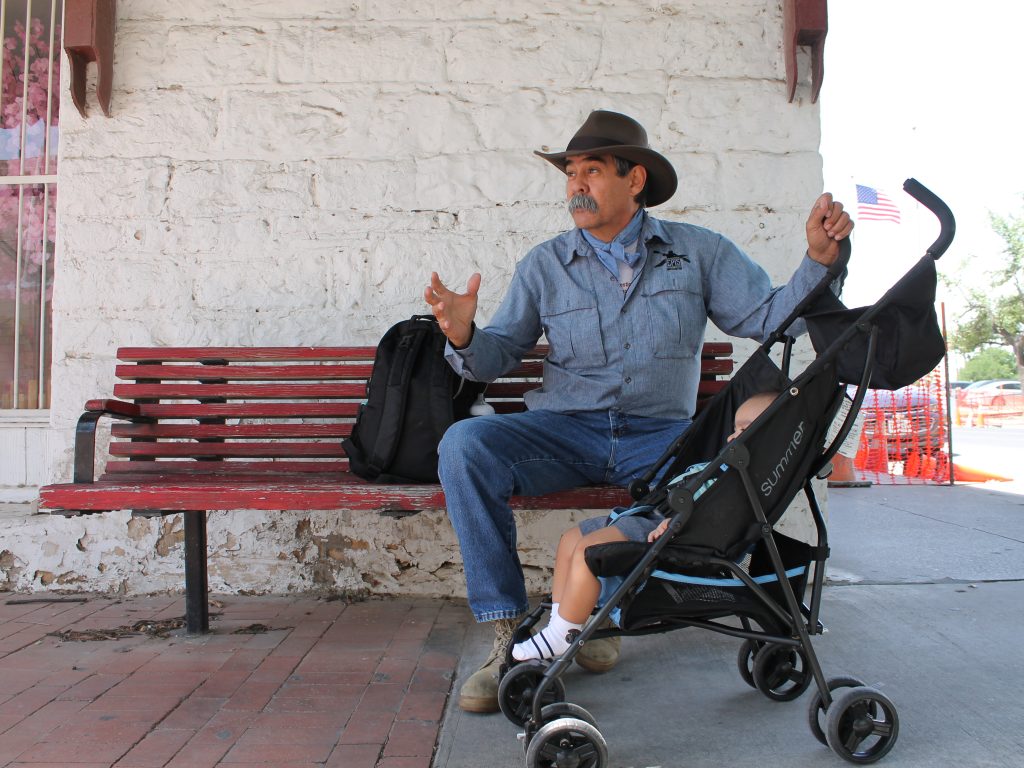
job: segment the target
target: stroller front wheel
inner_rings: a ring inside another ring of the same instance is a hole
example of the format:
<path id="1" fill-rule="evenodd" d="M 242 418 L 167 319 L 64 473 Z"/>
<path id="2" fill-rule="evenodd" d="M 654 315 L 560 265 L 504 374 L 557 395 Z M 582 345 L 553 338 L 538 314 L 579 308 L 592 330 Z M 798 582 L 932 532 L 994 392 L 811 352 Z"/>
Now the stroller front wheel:
<path id="1" fill-rule="evenodd" d="M 808 712 L 808 722 L 813 735 L 823 745 L 828 745 L 823 722 L 823 718 L 826 711 L 820 690 L 815 690 L 810 702 Z M 838 689 L 864 686 L 863 680 L 850 676 L 838 676 L 827 680 L 828 689 L 830 694 Z"/>
<path id="2" fill-rule="evenodd" d="M 498 701 L 501 712 L 513 723 L 518 726 L 523 726 L 531 715 L 535 696 L 549 665 L 540 661 L 527 661 L 512 667 L 501 679 L 498 689 Z M 555 678 L 544 692 L 541 702 L 542 706 L 565 700 L 565 688 L 560 678 Z"/>
<path id="3" fill-rule="evenodd" d="M 530 742 L 526 754 L 526 768 L 605 768 L 608 764 L 608 754 L 606 741 L 597 728 L 586 721 L 574 718 L 560 718 L 542 726 Z"/>
<path id="4" fill-rule="evenodd" d="M 829 747 L 840 757 L 850 762 L 861 764 L 873 763 L 887 754 L 895 743 L 899 733 L 899 721 L 894 705 L 885 695 L 876 689 L 860 686 L 844 691 L 835 698 L 826 713 L 826 736 Z"/>

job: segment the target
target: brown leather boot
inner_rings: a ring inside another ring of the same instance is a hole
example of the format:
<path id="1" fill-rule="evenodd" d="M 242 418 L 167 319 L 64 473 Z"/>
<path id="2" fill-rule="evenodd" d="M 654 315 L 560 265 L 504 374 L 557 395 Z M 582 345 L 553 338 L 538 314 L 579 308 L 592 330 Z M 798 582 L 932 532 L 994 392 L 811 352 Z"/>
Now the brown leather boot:
<path id="1" fill-rule="evenodd" d="M 484 664 L 463 683 L 459 696 L 459 705 L 462 710 L 475 713 L 489 713 L 499 711 L 498 694 L 499 682 L 498 678 L 500 665 L 504 660 L 506 648 L 512 636 L 522 617 L 514 619 L 501 619 L 494 622 L 495 637 L 491 651 Z"/>
<path id="2" fill-rule="evenodd" d="M 621 646 L 621 636 L 587 641 L 580 649 L 575 656 L 576 663 L 584 669 L 593 673 L 605 673 L 615 667 L 619 659 Z M 609 620 L 601 625 L 601 629 L 613 626 Z"/>

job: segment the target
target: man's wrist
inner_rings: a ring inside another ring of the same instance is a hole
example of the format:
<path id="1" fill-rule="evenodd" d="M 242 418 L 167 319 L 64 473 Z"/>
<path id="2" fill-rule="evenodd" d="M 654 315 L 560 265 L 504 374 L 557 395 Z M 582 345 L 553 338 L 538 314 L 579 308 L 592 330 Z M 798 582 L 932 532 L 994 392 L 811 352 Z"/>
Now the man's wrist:
<path id="1" fill-rule="evenodd" d="M 459 344 L 449 338 L 449 342 L 454 350 L 459 351 L 466 349 L 471 344 L 474 333 L 475 325 L 475 321 L 470 326 L 469 334 L 464 344 Z"/>

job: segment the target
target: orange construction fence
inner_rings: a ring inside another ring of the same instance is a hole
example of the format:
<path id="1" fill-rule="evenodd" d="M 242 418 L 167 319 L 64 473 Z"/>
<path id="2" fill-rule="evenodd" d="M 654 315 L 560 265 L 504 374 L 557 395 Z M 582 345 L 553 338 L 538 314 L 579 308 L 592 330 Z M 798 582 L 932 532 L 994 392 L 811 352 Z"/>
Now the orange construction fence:
<path id="1" fill-rule="evenodd" d="M 895 391 L 868 390 L 861 408 L 863 424 L 859 447 L 853 461 L 854 477 L 878 484 L 942 484 L 950 482 L 949 439 L 945 383 L 940 369 L 912 385 Z"/>

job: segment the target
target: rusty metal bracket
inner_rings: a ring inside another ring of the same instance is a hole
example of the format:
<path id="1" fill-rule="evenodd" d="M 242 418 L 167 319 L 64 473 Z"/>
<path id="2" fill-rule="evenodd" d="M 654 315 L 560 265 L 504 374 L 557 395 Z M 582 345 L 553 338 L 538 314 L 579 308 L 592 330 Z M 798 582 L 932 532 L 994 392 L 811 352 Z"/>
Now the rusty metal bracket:
<path id="1" fill-rule="evenodd" d="M 64 48 L 70 63 L 70 88 L 73 102 L 82 116 L 86 118 L 86 69 L 89 62 L 97 63 L 97 100 L 104 114 L 110 117 L 110 99 L 112 86 L 116 0 L 65 0 L 64 33 Z"/>
<path id="2" fill-rule="evenodd" d="M 810 48 L 811 60 L 811 102 L 816 103 L 822 85 L 824 72 L 824 45 L 827 32 L 827 0 L 784 0 L 784 49 L 788 102 L 793 103 L 798 78 L 797 63 L 797 46 L 806 46 Z"/>

